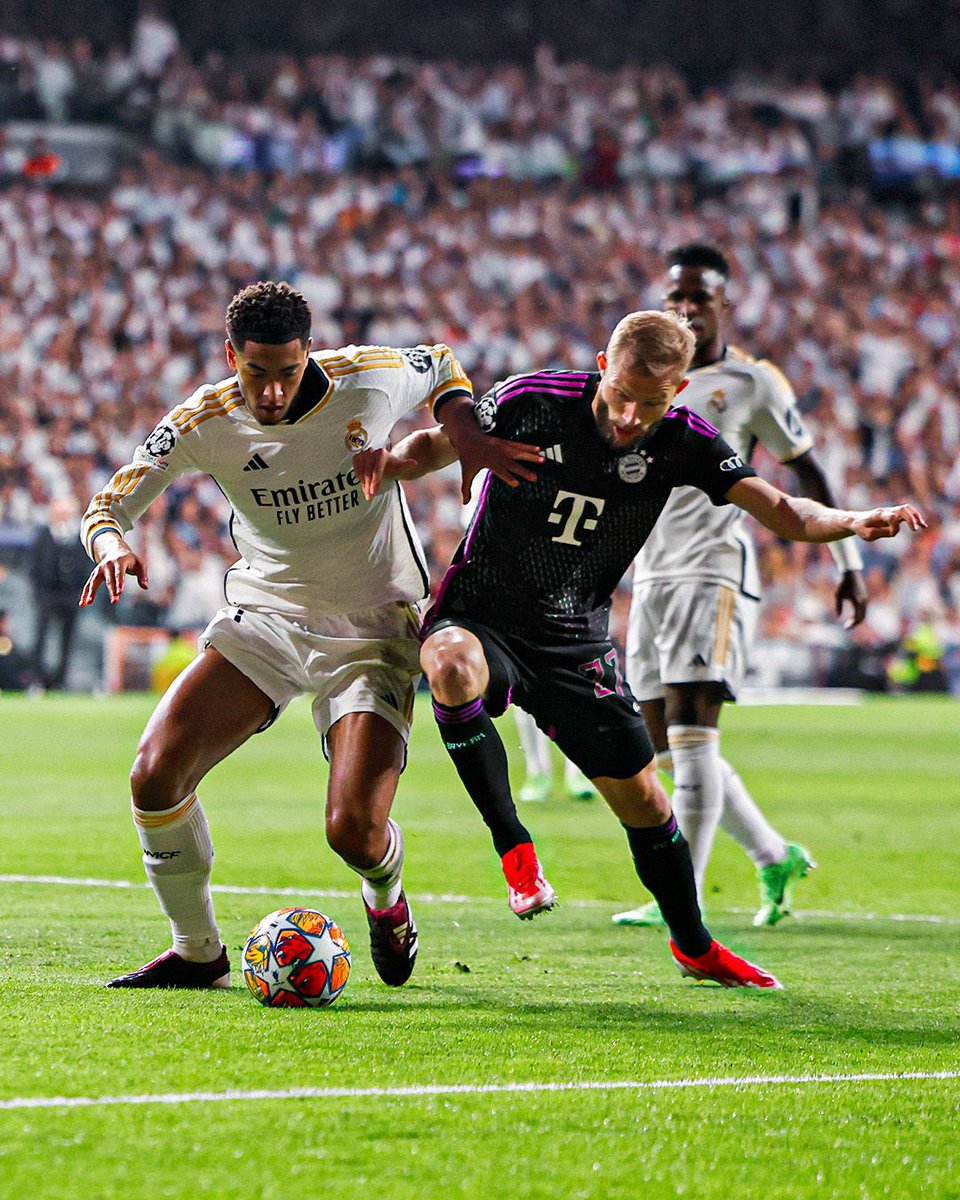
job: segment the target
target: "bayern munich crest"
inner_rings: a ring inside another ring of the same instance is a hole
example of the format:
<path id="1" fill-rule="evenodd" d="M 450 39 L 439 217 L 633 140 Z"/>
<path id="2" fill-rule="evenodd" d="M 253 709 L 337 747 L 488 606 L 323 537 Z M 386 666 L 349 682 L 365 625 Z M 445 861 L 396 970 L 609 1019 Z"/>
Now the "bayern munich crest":
<path id="1" fill-rule="evenodd" d="M 619 476 L 625 483 L 640 483 L 645 477 L 648 470 L 648 460 L 643 454 L 629 453 L 619 460 L 617 468 Z"/>

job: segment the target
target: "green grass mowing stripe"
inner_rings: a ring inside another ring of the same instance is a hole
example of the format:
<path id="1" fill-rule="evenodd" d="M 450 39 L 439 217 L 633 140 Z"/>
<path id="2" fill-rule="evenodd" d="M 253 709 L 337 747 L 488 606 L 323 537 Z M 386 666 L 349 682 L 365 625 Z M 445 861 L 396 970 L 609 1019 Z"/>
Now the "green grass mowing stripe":
<path id="1" fill-rule="evenodd" d="M 648 1091 L 653 1090 L 739 1088 L 759 1086 L 803 1085 L 960 1079 L 960 1071 L 873 1072 L 814 1075 L 762 1075 L 650 1081 L 622 1080 L 521 1082 L 496 1084 L 414 1085 L 402 1087 L 351 1087 L 235 1090 L 222 1092 L 179 1093 L 89 1097 L 24 1097 L 0 1101 L 0 1109 L 68 1108 L 119 1105 L 206 1103 L 311 1099 L 399 1098 L 433 1096 L 555 1093 L 590 1091 Z"/>

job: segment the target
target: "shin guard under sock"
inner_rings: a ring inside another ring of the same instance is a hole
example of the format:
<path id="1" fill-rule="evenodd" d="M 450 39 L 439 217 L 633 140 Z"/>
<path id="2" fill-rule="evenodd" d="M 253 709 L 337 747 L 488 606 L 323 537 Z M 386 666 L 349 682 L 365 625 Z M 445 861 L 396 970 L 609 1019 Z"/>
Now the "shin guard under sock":
<path id="1" fill-rule="evenodd" d="M 519 844 L 532 841 L 531 835 L 519 820 L 510 790 L 506 752 L 494 725 L 484 707 L 482 699 L 478 698 L 460 706 L 446 706 L 434 700 L 433 711 L 445 746 L 464 786 L 491 832 L 498 855 L 502 856 Z"/>
<path id="2" fill-rule="evenodd" d="M 668 821 L 660 826 L 649 828 L 624 827 L 638 876 L 643 884 L 655 898 L 675 944 L 688 957 L 699 957 L 709 949 L 712 939 L 702 921 L 698 903 L 693 867 L 688 845 L 672 814 Z"/>
<path id="3" fill-rule="evenodd" d="M 133 817 L 142 847 L 145 871 L 164 912 L 170 920 L 174 950 L 185 959 L 198 962 L 213 961 L 221 954 L 221 940 L 214 915 L 210 885 L 213 857 L 213 847 L 206 818 L 195 791 L 171 809 L 156 811 L 142 810 L 133 805 Z"/>

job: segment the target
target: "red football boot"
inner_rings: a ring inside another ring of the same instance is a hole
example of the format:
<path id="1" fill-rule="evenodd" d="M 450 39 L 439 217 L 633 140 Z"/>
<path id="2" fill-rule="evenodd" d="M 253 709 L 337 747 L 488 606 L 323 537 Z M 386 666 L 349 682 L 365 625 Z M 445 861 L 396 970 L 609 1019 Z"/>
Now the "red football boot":
<path id="1" fill-rule="evenodd" d="M 530 919 L 537 914 L 552 909 L 557 901 L 556 893 L 543 874 L 533 843 L 521 843 L 501 857 L 501 864 L 508 886 L 508 903 L 513 912 L 522 919 Z"/>
<path id="2" fill-rule="evenodd" d="M 699 981 L 712 981 L 729 988 L 742 987 L 779 989 L 783 987 L 774 976 L 749 962 L 714 940 L 705 954 L 697 957 L 689 957 L 683 954 L 671 939 L 670 949 L 681 973 Z"/>

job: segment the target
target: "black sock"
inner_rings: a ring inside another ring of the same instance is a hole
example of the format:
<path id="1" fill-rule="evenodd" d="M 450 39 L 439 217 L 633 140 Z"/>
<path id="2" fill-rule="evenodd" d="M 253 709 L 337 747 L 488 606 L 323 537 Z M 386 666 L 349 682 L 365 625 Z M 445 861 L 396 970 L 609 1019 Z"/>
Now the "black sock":
<path id="1" fill-rule="evenodd" d="M 502 742 L 491 719 L 484 708 L 482 698 L 461 705 L 448 707 L 434 700 L 433 710 L 444 744 L 467 791 L 491 832 L 498 855 L 502 856 L 519 844 L 532 841 L 530 834 L 520 821 L 510 792 L 507 758 Z"/>
<path id="2" fill-rule="evenodd" d="M 697 898 L 695 878 L 688 844 L 672 815 L 665 824 L 651 828 L 638 828 L 624 826 L 638 877 L 655 898 L 675 944 L 681 952 L 689 957 L 699 957 L 709 949 L 712 939 L 702 921 Z"/>

